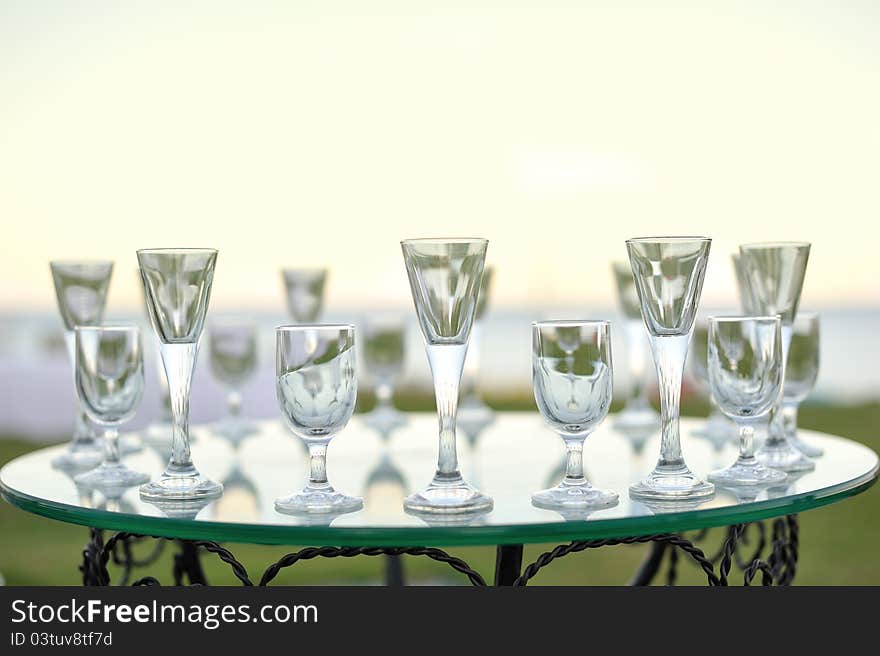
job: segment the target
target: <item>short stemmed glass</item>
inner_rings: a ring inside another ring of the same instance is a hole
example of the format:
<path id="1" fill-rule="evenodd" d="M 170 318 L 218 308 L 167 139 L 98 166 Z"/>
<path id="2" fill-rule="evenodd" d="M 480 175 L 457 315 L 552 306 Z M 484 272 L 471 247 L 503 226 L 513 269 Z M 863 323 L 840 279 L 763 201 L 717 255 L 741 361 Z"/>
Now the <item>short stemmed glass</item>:
<path id="1" fill-rule="evenodd" d="M 51 261 L 50 265 L 58 306 L 64 325 L 65 342 L 75 380 L 75 327 L 100 324 L 105 310 L 107 294 L 113 269 L 113 261 Z M 93 432 L 84 409 L 80 403 L 70 447 L 64 453 L 53 461 L 53 465 L 61 469 L 80 470 L 96 466 L 101 460 L 102 449 Z"/>
<path id="2" fill-rule="evenodd" d="M 708 322 L 699 318 L 695 322 L 692 339 L 688 355 L 688 363 L 690 372 L 701 390 L 708 399 L 710 411 L 709 417 L 700 429 L 695 433 L 707 438 L 717 449 L 723 447 L 732 437 L 736 437 L 736 430 L 730 420 L 720 409 L 714 397 L 708 378 L 708 337 L 709 331 Z"/>
<path id="3" fill-rule="evenodd" d="M 212 249 L 151 249 L 138 251 L 137 255 L 152 326 L 160 341 L 160 350 L 168 384 L 173 419 L 172 430 L 171 458 L 163 474 L 157 479 L 139 488 L 141 497 L 148 501 L 189 501 L 216 497 L 222 494 L 222 485 L 204 477 L 193 464 L 190 451 L 189 420 L 189 405 L 192 376 L 210 297 L 217 255 L 217 251 Z"/>
<path id="4" fill-rule="evenodd" d="M 402 316 L 395 314 L 378 314 L 370 317 L 365 323 L 362 331 L 364 362 L 368 373 L 375 382 L 376 407 L 366 416 L 365 421 L 381 432 L 389 431 L 404 424 L 405 420 L 402 414 L 394 407 L 393 399 L 395 383 L 402 374 L 405 361 L 405 324 Z"/>
<path id="5" fill-rule="evenodd" d="M 651 406 L 649 400 L 648 362 L 649 358 L 649 347 L 641 314 L 640 304 L 631 266 L 628 262 L 614 261 L 612 265 L 616 286 L 619 305 L 624 318 L 623 326 L 627 353 L 626 361 L 630 380 L 629 392 L 622 410 L 615 416 L 614 427 L 625 432 L 631 429 L 637 432 L 644 427 L 656 427 L 659 423 L 659 415 Z"/>
<path id="6" fill-rule="evenodd" d="M 732 466 L 709 473 L 708 478 L 715 483 L 727 487 L 766 485 L 776 484 L 788 477 L 784 472 L 766 467 L 756 460 L 754 442 L 755 426 L 767 419 L 781 392 L 783 371 L 780 320 L 778 316 L 768 317 L 712 317 L 709 324 L 709 378 L 712 392 L 721 410 L 738 424 L 740 435 L 739 457 Z"/>
<path id="7" fill-rule="evenodd" d="M 226 436 L 233 439 L 248 434 L 248 426 L 241 420 L 242 386 L 255 374 L 257 363 L 257 341 L 256 326 L 252 323 L 227 321 L 212 323 L 209 327 L 209 356 L 211 368 L 214 378 L 226 388 L 227 418 L 221 423 L 220 430 Z"/>
<path id="8" fill-rule="evenodd" d="M 106 326 L 96 327 L 78 326 L 75 331 L 76 369 L 76 390 L 81 403 L 90 419 L 104 428 L 104 458 L 100 466 L 75 478 L 77 484 L 100 490 L 108 490 L 107 498 L 113 498 L 126 488 L 144 483 L 150 478 L 147 474 L 131 470 L 120 461 L 118 427 L 133 418 L 143 393 L 144 383 L 142 343 L 139 328 L 131 326 Z"/>
<path id="9" fill-rule="evenodd" d="M 483 322 L 489 305 L 491 284 L 494 271 L 492 266 L 484 266 L 469 342 L 468 351 L 462 375 L 461 390 L 458 417 L 460 426 L 465 420 L 472 424 L 491 422 L 493 413 L 480 396 L 478 387 L 479 373 L 479 362 L 481 339 L 483 331 Z"/>
<path id="10" fill-rule="evenodd" d="M 303 490 L 290 496 L 276 499 L 275 508 L 282 513 L 333 515 L 359 510 L 364 504 L 361 498 L 349 496 L 334 489 L 328 481 L 326 467 L 326 452 L 331 439 L 346 426 L 353 413 L 356 401 L 357 387 L 354 326 L 349 325 L 302 325 L 278 327 L 276 331 L 276 393 L 283 417 L 291 431 L 303 440 L 308 447 L 310 459 L 310 476 Z"/>
<path id="11" fill-rule="evenodd" d="M 287 268 L 281 270 L 289 314 L 292 320 L 297 323 L 313 323 L 319 320 L 323 309 L 324 299 L 324 291 L 327 275 L 327 269 L 309 269 Z"/>
<path id="12" fill-rule="evenodd" d="M 681 383 L 691 334 L 701 292 L 712 239 L 700 237 L 659 237 L 630 239 L 626 242 L 640 303 L 643 319 L 649 335 L 659 381 L 661 405 L 661 452 L 656 466 L 648 478 L 630 487 L 630 497 L 643 500 L 686 502 L 709 498 L 714 494 L 714 486 L 699 479 L 687 466 L 681 452 L 679 424 Z"/>
<path id="13" fill-rule="evenodd" d="M 565 509 L 605 507 L 618 503 L 618 494 L 612 491 L 596 489 L 585 479 L 583 463 L 583 448 L 585 440 L 601 423 L 608 413 L 612 398 L 612 361 L 610 335 L 610 324 L 606 321 L 546 321 L 532 323 L 532 348 L 533 390 L 537 405 L 545 420 L 561 437 L 568 451 L 564 479 L 557 486 L 531 494 L 534 506 L 552 509 Z"/>
<path id="14" fill-rule="evenodd" d="M 437 514 L 476 513 L 489 511 L 493 506 L 492 499 L 465 482 L 459 470 L 456 446 L 456 421 L 460 381 L 476 307 L 488 241 L 484 239 L 416 239 L 401 242 L 409 282 L 433 378 L 439 422 L 439 449 L 437 470 L 431 483 L 423 490 L 407 497 L 404 502 L 405 510 L 415 513 Z"/>
<path id="15" fill-rule="evenodd" d="M 771 242 L 740 245 L 741 262 L 747 275 L 748 284 L 755 311 L 766 316 L 780 315 L 781 320 L 782 349 L 783 364 L 787 363 L 792 337 L 792 325 L 797 312 L 810 251 L 810 244 L 805 242 Z M 785 433 L 782 409 L 782 395 L 772 412 L 766 441 L 756 454 L 759 460 L 768 467 L 788 472 L 813 470 L 816 465 L 788 441 Z"/>
<path id="16" fill-rule="evenodd" d="M 783 417 L 787 440 L 807 456 L 814 458 L 823 455 L 823 450 L 807 443 L 800 439 L 797 430 L 797 419 L 798 407 L 809 395 L 815 385 L 818 376 L 819 362 L 820 323 L 819 315 L 813 312 L 799 312 L 792 325 L 792 339 L 786 364 L 783 394 Z"/>

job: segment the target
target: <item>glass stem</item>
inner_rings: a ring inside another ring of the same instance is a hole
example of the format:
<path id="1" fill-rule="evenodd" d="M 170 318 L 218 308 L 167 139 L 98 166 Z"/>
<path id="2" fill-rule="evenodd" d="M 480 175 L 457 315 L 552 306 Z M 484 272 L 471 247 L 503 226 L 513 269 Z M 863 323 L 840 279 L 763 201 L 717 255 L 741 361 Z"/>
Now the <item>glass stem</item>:
<path id="1" fill-rule="evenodd" d="M 574 437 L 566 435 L 561 435 L 567 449 L 566 472 L 564 482 L 565 485 L 584 485 L 585 481 L 583 465 L 583 448 L 585 436 Z"/>
<path id="2" fill-rule="evenodd" d="M 226 399 L 229 416 L 235 418 L 239 416 L 241 411 L 242 397 L 240 393 L 236 390 L 233 389 L 228 391 Z"/>
<path id="3" fill-rule="evenodd" d="M 750 424 L 742 424 L 739 429 L 740 435 L 740 460 L 750 460 L 754 458 L 754 433 L 755 435 L 754 427 Z"/>
<path id="4" fill-rule="evenodd" d="M 186 470 L 195 471 L 192 465 L 188 430 L 189 406 L 192 376 L 198 351 L 198 342 L 181 344 L 161 344 L 161 352 L 167 380 L 172 414 L 172 442 L 171 457 L 166 473 L 172 475 L 185 475 Z"/>
<path id="5" fill-rule="evenodd" d="M 426 348 L 434 382 L 435 397 L 439 419 L 439 448 L 437 472 L 434 479 L 444 481 L 457 480 L 461 478 L 458 467 L 456 445 L 456 417 L 461 377 L 468 346 L 464 344 L 428 344 Z"/>
<path id="6" fill-rule="evenodd" d="M 767 435 L 766 446 L 779 446 L 787 442 L 785 433 L 784 420 L 782 410 L 783 391 L 781 390 L 776 404 L 771 412 L 771 419 Z M 793 329 L 791 325 L 787 326 L 783 324 L 781 328 L 782 346 L 782 356 L 783 368 L 782 377 L 784 389 L 785 372 L 792 338 Z"/>
<path id="7" fill-rule="evenodd" d="M 787 440 L 796 437 L 797 429 L 798 403 L 794 403 L 788 402 L 783 404 L 782 411 L 784 430 Z"/>
<path id="8" fill-rule="evenodd" d="M 383 378 L 382 380 L 377 381 L 375 391 L 377 402 L 377 409 L 388 409 L 392 407 L 393 387 L 389 382 L 389 381 Z"/>
<path id="9" fill-rule="evenodd" d="M 109 428 L 104 431 L 104 465 L 119 465 L 119 431 L 114 428 Z"/>
<path id="10" fill-rule="evenodd" d="M 325 488 L 329 486 L 326 470 L 326 457 L 327 447 L 326 443 L 309 443 L 308 447 L 310 459 L 310 468 L 309 487 L 314 488 Z"/>
<path id="11" fill-rule="evenodd" d="M 657 467 L 683 467 L 684 463 L 681 453 L 679 426 L 681 386 L 690 335 L 653 336 L 651 342 L 653 355 L 658 374 L 661 406 L 661 452 Z"/>

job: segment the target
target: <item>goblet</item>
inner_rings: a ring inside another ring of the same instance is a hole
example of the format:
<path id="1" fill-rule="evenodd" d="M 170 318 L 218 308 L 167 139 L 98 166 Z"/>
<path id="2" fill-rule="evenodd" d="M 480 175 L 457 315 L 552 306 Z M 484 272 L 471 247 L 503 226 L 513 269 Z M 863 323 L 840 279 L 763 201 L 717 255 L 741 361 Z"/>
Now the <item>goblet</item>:
<path id="1" fill-rule="evenodd" d="M 815 458 L 823 454 L 822 449 L 806 443 L 799 438 L 797 431 L 797 419 L 798 407 L 809 395 L 816 383 L 819 366 L 819 356 L 820 322 L 818 314 L 811 312 L 799 312 L 792 325 L 792 338 L 785 370 L 785 383 L 783 389 L 783 417 L 787 440 L 807 456 Z"/>
<path id="2" fill-rule="evenodd" d="M 365 421 L 381 432 L 389 431 L 405 423 L 404 417 L 395 408 L 393 402 L 394 386 L 403 371 L 405 354 L 405 325 L 402 317 L 395 314 L 372 315 L 365 323 L 363 331 L 364 337 L 364 361 L 368 371 L 375 381 L 375 391 L 377 402 L 375 409 L 368 414 Z"/>
<path id="3" fill-rule="evenodd" d="M 766 467 L 755 458 L 754 440 L 755 426 L 769 415 L 781 392 L 783 371 L 780 320 L 778 316 L 768 317 L 712 317 L 709 324 L 709 378 L 712 392 L 721 410 L 738 424 L 740 435 L 739 457 L 732 466 L 709 473 L 709 480 L 727 487 L 777 484 L 787 477 L 784 472 Z"/>
<path id="4" fill-rule="evenodd" d="M 443 514 L 486 512 L 493 507 L 492 499 L 465 482 L 459 470 L 456 446 L 456 420 L 460 381 L 475 311 L 488 241 L 484 239 L 417 239 L 400 242 L 416 311 L 426 346 L 426 351 L 432 374 L 439 420 L 439 448 L 437 469 L 432 481 L 425 489 L 406 498 L 403 507 L 412 513 Z"/>
<path id="5" fill-rule="evenodd" d="M 707 438 L 716 448 L 720 448 L 727 443 L 734 432 L 731 422 L 718 406 L 709 383 L 708 374 L 708 322 L 698 318 L 695 323 L 688 359 L 689 368 L 695 380 L 708 399 L 710 408 L 710 414 L 704 425 L 695 433 Z"/>
<path id="6" fill-rule="evenodd" d="M 300 269 L 289 268 L 281 270 L 289 313 L 293 321 L 300 323 L 312 323 L 318 321 L 323 310 L 324 296 L 324 290 L 327 274 L 327 269 Z"/>
<path id="7" fill-rule="evenodd" d="M 626 361 L 629 373 L 630 387 L 622 409 L 615 418 L 614 427 L 622 431 L 657 426 L 659 422 L 659 414 L 651 407 L 648 396 L 649 388 L 648 352 L 649 348 L 641 315 L 639 299 L 631 266 L 628 262 L 614 261 L 612 265 L 620 308 L 624 318 L 623 326 L 627 353 Z"/>
<path id="8" fill-rule="evenodd" d="M 170 461 L 160 478 L 139 488 L 141 497 L 149 501 L 186 501 L 214 498 L 222 493 L 222 485 L 206 478 L 196 468 L 191 459 L 189 428 L 189 405 L 192 376 L 209 301 L 217 255 L 217 251 L 212 249 L 151 249 L 138 251 L 137 255 L 152 326 L 160 341 L 160 350 L 167 380 L 172 412 L 172 440 Z"/>
<path id="9" fill-rule="evenodd" d="M 645 500 L 686 502 L 709 498 L 714 494 L 714 486 L 699 479 L 687 466 L 681 453 L 679 423 L 681 383 L 688 347 L 700 296 L 712 239 L 700 237 L 660 237 L 629 239 L 626 243 L 638 294 L 643 319 L 649 335 L 660 386 L 661 412 L 661 452 L 656 467 L 646 479 L 630 487 L 630 497 Z"/>
<path id="10" fill-rule="evenodd" d="M 113 269 L 113 261 L 51 261 L 50 265 L 58 306 L 64 325 L 64 336 L 73 375 L 75 382 L 75 327 L 100 324 L 105 310 L 107 294 Z M 89 424 L 85 410 L 81 404 L 77 413 L 72 439 L 68 450 L 53 461 L 53 466 L 74 471 L 93 467 L 100 463 L 102 450 Z"/>
<path id="11" fill-rule="evenodd" d="M 532 348 L 533 390 L 537 405 L 546 422 L 560 435 L 568 452 L 564 479 L 557 486 L 534 493 L 531 497 L 534 506 L 552 509 L 569 509 L 612 506 L 618 502 L 618 494 L 612 491 L 595 489 L 585 478 L 583 464 L 583 448 L 585 440 L 601 423 L 608 413 L 612 398 L 612 362 L 610 336 L 610 324 L 606 321 L 547 321 L 532 323 Z"/>
<path id="12" fill-rule="evenodd" d="M 781 321 L 783 371 L 787 362 L 792 336 L 792 324 L 797 312 L 810 251 L 810 244 L 803 242 L 771 242 L 741 245 L 740 252 L 747 276 L 755 311 L 766 316 L 780 315 Z M 788 441 L 785 432 L 781 406 L 782 400 L 781 394 L 771 415 L 767 439 L 756 455 L 761 462 L 769 467 L 787 472 L 812 470 L 816 465 Z"/>
<path id="13" fill-rule="evenodd" d="M 466 419 L 472 423 L 491 421 L 493 413 L 481 398 L 478 389 L 480 344 L 480 337 L 483 331 L 483 322 L 489 303 L 491 281 L 495 270 L 490 266 L 484 266 L 479 289 L 469 343 L 468 351 L 463 370 L 461 388 L 461 398 L 458 415 L 459 425 Z"/>
<path id="14" fill-rule="evenodd" d="M 226 388 L 227 417 L 221 425 L 221 432 L 232 438 L 248 432 L 248 428 L 241 418 L 241 388 L 255 373 L 257 362 L 257 345 L 256 328 L 253 323 L 213 322 L 209 328 L 209 351 L 211 370 L 216 380 Z"/>
<path id="15" fill-rule="evenodd" d="M 350 325 L 308 325 L 304 326 L 282 326 L 276 329 L 276 393 L 283 417 L 291 431 L 303 440 L 308 447 L 310 458 L 310 477 L 303 490 L 290 496 L 276 499 L 275 508 L 282 513 L 333 515 L 359 510 L 364 504 L 361 498 L 348 496 L 334 489 L 328 481 L 326 469 L 326 452 L 331 439 L 346 426 L 354 410 L 357 388 L 354 327 Z"/>
<path id="16" fill-rule="evenodd" d="M 104 428 L 104 458 L 100 466 L 75 478 L 77 484 L 100 490 L 109 490 L 108 497 L 120 496 L 112 492 L 144 483 L 150 478 L 147 474 L 131 470 L 120 461 L 118 427 L 132 418 L 142 397 L 144 385 L 143 354 L 139 328 L 131 326 L 110 326 L 94 327 L 78 326 L 75 331 L 76 367 L 76 388 L 80 402 L 91 420 Z"/>

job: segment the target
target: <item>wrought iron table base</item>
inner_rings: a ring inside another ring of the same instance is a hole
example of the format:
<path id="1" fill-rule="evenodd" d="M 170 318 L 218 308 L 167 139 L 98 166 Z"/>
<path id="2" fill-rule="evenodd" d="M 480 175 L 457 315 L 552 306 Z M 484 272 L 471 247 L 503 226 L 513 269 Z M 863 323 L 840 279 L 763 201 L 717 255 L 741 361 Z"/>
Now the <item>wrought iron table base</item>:
<path id="1" fill-rule="evenodd" d="M 677 533 L 577 541 L 561 545 L 540 555 L 534 562 L 522 567 L 523 544 L 499 545 L 496 552 L 495 586 L 525 586 L 541 569 L 557 559 L 584 550 L 614 545 L 651 543 L 651 550 L 630 583 L 636 586 L 649 585 L 667 560 L 666 584 L 674 585 L 677 579 L 679 554 L 683 552 L 703 571 L 710 586 L 727 586 L 733 565 L 742 571 L 744 585 L 750 585 L 760 572 L 762 585 L 789 585 L 794 579 L 798 557 L 799 539 L 797 515 L 789 515 L 772 521 L 769 539 L 765 525 L 760 522 L 730 526 L 721 547 L 714 555 L 708 556 L 694 543 L 706 539 L 708 529 L 701 530 L 691 540 Z M 444 563 L 466 576 L 473 586 L 488 586 L 484 578 L 464 561 L 436 548 L 418 547 L 340 547 L 326 546 L 305 548 L 286 555 L 268 567 L 257 585 L 266 586 L 284 569 L 301 561 L 322 558 L 386 555 L 386 584 L 404 585 L 401 555 L 423 556 Z M 147 558 L 134 558 L 132 546 L 147 536 L 126 532 L 118 532 L 104 542 L 102 530 L 90 529 L 90 539 L 83 552 L 83 562 L 80 568 L 84 585 L 111 585 L 108 563 L 112 561 L 123 568 L 120 585 L 129 584 L 132 568 L 146 566 L 156 561 L 167 539 L 161 537 Z M 208 585 L 198 556 L 201 550 L 213 553 L 230 566 L 234 574 L 243 585 L 254 585 L 246 569 L 230 551 L 213 541 L 177 540 L 181 547 L 174 560 L 173 577 L 175 585 Z M 149 576 L 135 580 L 131 585 L 160 585 L 158 580 Z M 770 550 L 766 560 L 761 558 L 769 541 Z M 740 549 L 749 547 L 745 558 Z"/>

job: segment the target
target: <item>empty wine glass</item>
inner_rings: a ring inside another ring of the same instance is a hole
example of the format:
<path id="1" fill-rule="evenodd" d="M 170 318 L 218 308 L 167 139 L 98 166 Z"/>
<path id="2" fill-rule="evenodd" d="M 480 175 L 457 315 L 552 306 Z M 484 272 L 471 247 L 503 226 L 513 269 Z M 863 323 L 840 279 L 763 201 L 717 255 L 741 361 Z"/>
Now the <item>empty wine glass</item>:
<path id="1" fill-rule="evenodd" d="M 172 418 L 170 396 L 168 390 L 168 385 L 161 356 L 160 341 L 154 333 L 151 340 L 154 345 L 156 379 L 159 384 L 159 393 L 160 405 L 158 417 L 143 431 L 143 439 L 157 454 L 162 459 L 170 458 L 170 452 L 172 436 Z M 138 285 L 141 291 L 142 301 L 146 319 L 150 322 L 150 313 L 146 293 L 141 280 L 140 268 L 135 270 L 137 275 Z"/>
<path id="2" fill-rule="evenodd" d="M 484 239 L 416 239 L 401 242 L 409 282 L 433 378 L 439 422 L 439 449 L 437 470 L 431 483 L 423 490 L 407 497 L 404 502 L 405 510 L 416 513 L 474 513 L 492 510 L 493 500 L 465 482 L 459 470 L 456 446 L 456 418 L 459 396 L 459 386 L 475 312 L 488 241 Z"/>
<path id="3" fill-rule="evenodd" d="M 792 337 L 785 369 L 785 381 L 783 389 L 783 417 L 787 440 L 807 456 L 815 458 L 823 454 L 822 449 L 806 443 L 798 437 L 797 420 L 798 407 L 809 395 L 816 383 L 819 367 L 819 354 L 820 324 L 819 315 L 813 312 L 799 312 L 792 325 Z"/>
<path id="4" fill-rule="evenodd" d="M 585 440 L 601 423 L 608 413 L 612 398 L 612 361 L 610 337 L 610 324 L 606 321 L 545 321 L 532 323 L 532 349 L 533 389 L 536 402 L 545 420 L 561 436 L 568 452 L 564 479 L 557 486 L 531 494 L 534 506 L 552 509 L 567 509 L 611 506 L 618 502 L 618 494 L 612 491 L 596 489 L 585 478 L 583 464 L 583 448 Z"/>
<path id="5" fill-rule="evenodd" d="M 377 314 L 370 317 L 365 323 L 363 330 L 364 360 L 367 370 L 375 382 L 376 406 L 365 419 L 368 423 L 381 432 L 388 431 L 405 423 L 403 416 L 394 406 L 393 399 L 395 383 L 402 374 L 405 360 L 405 324 L 403 318 L 396 314 Z"/>
<path id="6" fill-rule="evenodd" d="M 728 487 L 775 484 L 787 478 L 784 472 L 766 467 L 756 460 L 754 444 L 755 426 L 766 419 L 781 393 L 782 383 L 782 349 L 779 316 L 767 317 L 712 317 L 709 323 L 709 378 L 712 392 L 721 410 L 738 424 L 740 435 L 739 457 L 732 466 L 709 473 L 709 480 Z"/>
<path id="7" fill-rule="evenodd" d="M 107 294 L 113 269 L 113 261 L 51 261 L 50 265 L 58 306 L 64 325 L 64 335 L 74 381 L 75 377 L 75 327 L 100 324 L 105 310 Z M 53 465 L 61 469 L 80 470 L 96 466 L 101 461 L 102 448 L 89 424 L 85 410 L 80 402 L 77 413 L 72 440 L 67 450 L 53 461 Z"/>
<path id="8" fill-rule="evenodd" d="M 748 273 L 743 257 L 738 253 L 733 253 L 731 256 L 741 308 L 745 316 L 755 316 L 758 312 L 752 291 L 750 285 Z"/>
<path id="9" fill-rule="evenodd" d="M 216 380 L 226 388 L 227 417 L 221 426 L 221 432 L 232 438 L 248 432 L 248 427 L 241 419 L 242 387 L 253 375 L 256 370 L 257 360 L 257 341 L 256 328 L 254 323 L 225 321 L 212 323 L 209 328 L 209 351 L 211 370 Z"/>
<path id="10" fill-rule="evenodd" d="M 681 383 L 691 333 L 698 306 L 712 239 L 700 237 L 659 237 L 630 239 L 626 243 L 640 303 L 642 316 L 649 335 L 660 386 L 661 412 L 661 454 L 656 466 L 648 478 L 630 487 L 630 496 L 640 500 L 673 501 L 690 501 L 710 498 L 714 493 L 714 486 L 699 479 L 687 466 L 681 452 L 679 426 Z"/>
<path id="11" fill-rule="evenodd" d="M 211 249 L 150 249 L 137 251 L 137 255 L 152 326 L 160 341 L 160 350 L 171 400 L 173 424 L 171 458 L 163 474 L 157 479 L 139 488 L 141 497 L 149 501 L 188 501 L 216 497 L 222 493 L 222 485 L 204 477 L 193 464 L 190 451 L 189 420 L 189 406 L 192 377 L 209 302 L 218 251 Z"/>
<path id="12" fill-rule="evenodd" d="M 319 320 L 323 309 L 324 297 L 324 291 L 327 275 L 327 269 L 306 269 L 289 268 L 281 270 L 289 314 L 293 321 L 300 323 L 313 323 Z"/>
<path id="13" fill-rule="evenodd" d="M 792 325 L 797 312 L 810 251 L 810 244 L 803 242 L 771 242 L 740 245 L 741 262 L 747 274 L 748 284 L 756 313 L 768 316 L 779 315 L 781 319 L 782 350 L 783 364 L 787 363 L 792 335 Z M 780 396 L 777 405 L 772 412 L 766 441 L 756 455 L 766 466 L 788 472 L 813 470 L 816 465 L 788 441 L 785 431 Z"/>
<path id="14" fill-rule="evenodd" d="M 108 497 L 119 496 L 113 492 L 144 483 L 150 478 L 147 474 L 131 470 L 120 461 L 118 427 L 133 418 L 143 393 L 144 383 L 142 347 L 139 328 L 131 326 L 108 326 L 94 327 L 78 326 L 75 331 L 76 367 L 76 388 L 80 402 L 91 420 L 104 428 L 104 458 L 100 466 L 75 478 L 77 484 L 111 492 Z"/>
<path id="15" fill-rule="evenodd" d="M 354 411 L 357 389 L 354 327 L 350 325 L 306 325 L 302 326 L 282 326 L 276 329 L 276 393 L 283 417 L 291 431 L 306 443 L 310 457 L 310 474 L 308 482 L 302 491 L 275 501 L 275 509 L 283 513 L 333 515 L 359 510 L 363 505 L 363 499 L 346 495 L 334 489 L 328 481 L 326 469 L 326 452 L 330 440 L 346 426 Z"/>
<path id="16" fill-rule="evenodd" d="M 651 407 L 648 396 L 650 372 L 648 366 L 649 346 L 641 314 L 639 299 L 631 266 L 628 262 L 614 261 L 612 265 L 616 286 L 619 306 L 624 318 L 623 326 L 627 353 L 626 362 L 630 380 L 629 390 L 624 406 L 615 418 L 614 427 L 622 431 L 647 427 L 656 427 L 659 423 L 659 414 Z"/>
<path id="17" fill-rule="evenodd" d="M 475 423 L 491 421 L 493 412 L 484 402 L 480 396 L 478 388 L 481 335 L 483 331 L 483 323 L 489 303 L 491 285 L 494 269 L 490 266 L 484 266 L 469 342 L 468 351 L 463 369 L 461 387 L 461 398 L 458 415 L 459 425 L 464 421 Z"/>

